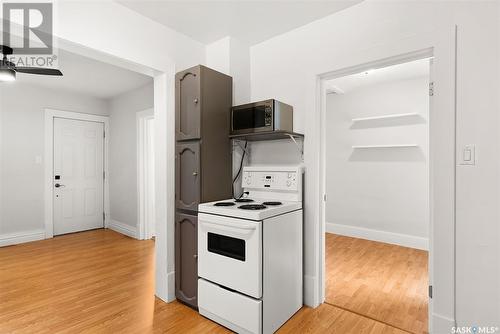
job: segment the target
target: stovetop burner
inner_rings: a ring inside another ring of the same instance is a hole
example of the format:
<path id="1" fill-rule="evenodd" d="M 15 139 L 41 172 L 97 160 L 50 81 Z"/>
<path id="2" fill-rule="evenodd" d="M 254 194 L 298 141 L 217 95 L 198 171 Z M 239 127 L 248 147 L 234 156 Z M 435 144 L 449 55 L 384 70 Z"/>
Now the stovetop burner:
<path id="1" fill-rule="evenodd" d="M 240 199 L 235 199 L 235 202 L 240 203 L 244 203 L 251 202 L 255 201 L 253 199 L 245 198 L 238 198 Z"/>
<path id="2" fill-rule="evenodd" d="M 260 210 L 268 208 L 264 205 L 260 204 L 245 204 L 247 205 L 242 205 L 238 207 L 239 209 L 248 210 Z"/>
<path id="3" fill-rule="evenodd" d="M 269 201 L 261 203 L 264 205 L 275 206 L 282 205 L 282 202 L 276 201 Z"/>
<path id="4" fill-rule="evenodd" d="M 236 204 L 232 202 L 218 202 L 213 205 L 215 206 L 224 207 L 229 206 L 233 206 Z"/>

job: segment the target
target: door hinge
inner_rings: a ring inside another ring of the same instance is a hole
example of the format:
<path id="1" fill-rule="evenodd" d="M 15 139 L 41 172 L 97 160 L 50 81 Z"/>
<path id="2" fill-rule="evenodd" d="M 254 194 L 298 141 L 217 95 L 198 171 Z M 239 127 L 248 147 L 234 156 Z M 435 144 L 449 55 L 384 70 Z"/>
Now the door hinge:
<path id="1" fill-rule="evenodd" d="M 103 138 L 107 137 L 106 136 L 106 134 L 104 130 L 103 132 Z"/>
<path id="2" fill-rule="evenodd" d="M 323 197 L 324 202 L 328 201 L 327 200 L 327 194 L 324 194 Z"/>
<path id="3" fill-rule="evenodd" d="M 103 179 L 107 178 L 106 177 L 106 173 L 107 172 L 103 171 Z"/>
<path id="4" fill-rule="evenodd" d="M 428 291 L 429 298 L 433 298 L 433 287 L 434 286 L 430 285 L 429 284 Z"/>
<path id="5" fill-rule="evenodd" d="M 429 85 L 429 96 L 433 96 L 434 94 L 434 82 L 430 82 Z"/>
<path id="6" fill-rule="evenodd" d="M 105 221 L 105 212 L 103 212 L 103 221 Z"/>

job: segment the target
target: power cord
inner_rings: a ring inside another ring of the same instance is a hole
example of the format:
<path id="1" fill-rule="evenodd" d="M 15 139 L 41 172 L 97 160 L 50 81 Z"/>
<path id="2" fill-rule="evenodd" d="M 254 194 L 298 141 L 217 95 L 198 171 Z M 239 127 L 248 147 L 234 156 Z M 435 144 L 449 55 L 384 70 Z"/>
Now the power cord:
<path id="1" fill-rule="evenodd" d="M 242 197 L 244 193 L 244 192 L 237 198 L 235 196 L 234 186 L 236 181 L 237 181 L 241 173 L 246 152 L 248 142 L 246 141 L 245 140 L 245 144 L 240 162 L 238 171 L 232 183 L 232 188 L 233 198 L 236 199 L 238 199 Z"/>

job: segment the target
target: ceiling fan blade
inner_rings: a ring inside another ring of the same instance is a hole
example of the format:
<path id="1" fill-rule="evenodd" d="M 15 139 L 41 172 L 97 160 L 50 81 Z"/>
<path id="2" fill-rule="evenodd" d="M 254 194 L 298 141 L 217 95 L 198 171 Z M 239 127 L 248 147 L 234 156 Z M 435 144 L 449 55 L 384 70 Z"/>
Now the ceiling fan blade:
<path id="1" fill-rule="evenodd" d="M 13 53 L 13 49 L 8 46 L 2 45 L 0 45 L 0 53 L 4 55 L 11 55 Z"/>
<path id="2" fill-rule="evenodd" d="M 61 71 L 57 69 L 42 68 L 32 67 L 15 67 L 15 72 L 32 74 L 43 75 L 61 76 L 63 75 Z"/>

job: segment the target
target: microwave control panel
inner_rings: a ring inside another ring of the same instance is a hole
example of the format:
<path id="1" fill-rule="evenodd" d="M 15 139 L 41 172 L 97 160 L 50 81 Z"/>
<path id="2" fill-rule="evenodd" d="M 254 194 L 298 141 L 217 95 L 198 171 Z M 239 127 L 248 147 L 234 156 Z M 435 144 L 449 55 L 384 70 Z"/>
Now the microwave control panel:
<path id="1" fill-rule="evenodd" d="M 265 126 L 272 126 L 273 118 L 273 114 L 272 107 L 267 106 L 265 109 L 264 115 L 265 119 Z"/>
<path id="2" fill-rule="evenodd" d="M 244 170 L 243 175 L 243 187 L 246 188 L 261 189 L 290 190 L 298 190 L 299 171 L 254 171 Z"/>

